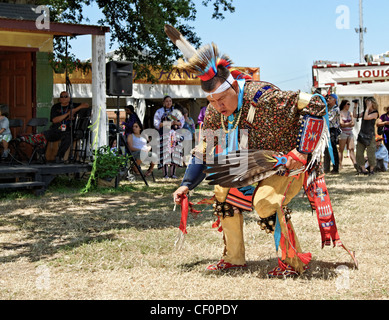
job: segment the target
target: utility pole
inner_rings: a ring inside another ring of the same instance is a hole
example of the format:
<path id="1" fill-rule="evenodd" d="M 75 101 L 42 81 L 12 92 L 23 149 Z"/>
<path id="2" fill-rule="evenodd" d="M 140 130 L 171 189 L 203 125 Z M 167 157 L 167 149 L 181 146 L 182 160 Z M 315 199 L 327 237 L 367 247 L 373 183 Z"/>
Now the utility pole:
<path id="1" fill-rule="evenodd" d="M 360 58 L 360 63 L 361 63 L 365 62 L 364 55 L 364 38 L 363 34 L 366 33 L 367 29 L 363 27 L 363 7 L 362 0 L 359 0 L 359 18 L 360 22 L 359 24 L 359 28 L 355 28 L 356 33 L 359 33 L 359 40 Z"/>

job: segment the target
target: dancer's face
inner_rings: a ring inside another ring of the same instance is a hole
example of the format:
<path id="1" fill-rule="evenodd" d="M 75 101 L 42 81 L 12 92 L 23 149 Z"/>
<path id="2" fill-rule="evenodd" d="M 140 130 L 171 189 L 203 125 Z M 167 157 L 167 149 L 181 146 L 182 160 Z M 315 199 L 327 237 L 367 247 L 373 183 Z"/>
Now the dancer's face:
<path id="1" fill-rule="evenodd" d="M 207 96 L 209 102 L 218 112 L 227 117 L 233 113 L 236 109 L 238 105 L 239 88 L 238 84 L 235 80 L 230 87 L 230 88 L 223 92 L 216 94 Z M 215 92 L 222 83 L 221 81 L 214 90 Z"/>

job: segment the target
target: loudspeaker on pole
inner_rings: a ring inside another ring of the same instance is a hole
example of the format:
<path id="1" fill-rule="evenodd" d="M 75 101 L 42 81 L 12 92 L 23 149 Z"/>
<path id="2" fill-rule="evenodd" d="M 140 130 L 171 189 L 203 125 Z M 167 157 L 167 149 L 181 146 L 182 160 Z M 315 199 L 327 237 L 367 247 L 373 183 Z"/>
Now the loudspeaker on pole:
<path id="1" fill-rule="evenodd" d="M 112 96 L 132 96 L 132 87 L 133 63 L 126 61 L 111 61 L 106 64 L 106 94 Z"/>

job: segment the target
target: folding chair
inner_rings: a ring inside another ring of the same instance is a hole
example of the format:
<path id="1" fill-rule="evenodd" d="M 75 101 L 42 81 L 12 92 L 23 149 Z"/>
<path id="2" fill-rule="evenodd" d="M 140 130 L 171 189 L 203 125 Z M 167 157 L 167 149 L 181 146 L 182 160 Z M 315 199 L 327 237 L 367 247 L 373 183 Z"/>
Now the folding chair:
<path id="1" fill-rule="evenodd" d="M 27 126 L 34 128 L 40 127 L 44 127 L 46 126 L 48 122 L 48 118 L 33 118 L 28 121 Z"/>
<path id="2" fill-rule="evenodd" d="M 21 119 L 9 119 L 9 125 L 10 129 L 16 129 L 14 133 L 13 131 L 13 137 L 15 137 L 19 134 L 20 134 L 21 129 L 23 126 L 23 120 Z M 15 128 L 19 128 L 18 130 Z"/>
<path id="3" fill-rule="evenodd" d="M 13 138 L 12 139 L 9 143 L 9 147 L 10 151 L 11 160 L 10 164 L 16 158 L 21 158 L 22 156 L 20 153 L 18 146 L 19 146 L 19 141 L 16 137 L 22 132 L 22 128 L 24 127 L 24 121 L 21 119 L 9 119 L 9 128 L 11 129 Z"/>
<path id="4" fill-rule="evenodd" d="M 45 146 L 41 139 L 40 141 L 42 142 L 31 146 L 33 147 L 33 151 L 29 160 L 28 164 L 31 164 L 35 154 L 37 155 L 37 160 L 43 163 L 46 163 L 45 153 L 46 145 Z M 34 133 L 38 127 L 46 127 L 48 120 L 47 118 L 33 118 L 28 121 L 27 126 L 28 127 L 32 127 Z"/>
<path id="5" fill-rule="evenodd" d="M 81 163 L 85 163 L 87 152 L 88 143 L 90 142 L 90 131 L 89 127 L 91 123 L 90 117 L 90 111 L 89 113 L 77 115 L 74 125 L 74 132 L 73 139 L 75 142 L 75 146 L 73 150 L 74 159 L 77 159 Z"/>

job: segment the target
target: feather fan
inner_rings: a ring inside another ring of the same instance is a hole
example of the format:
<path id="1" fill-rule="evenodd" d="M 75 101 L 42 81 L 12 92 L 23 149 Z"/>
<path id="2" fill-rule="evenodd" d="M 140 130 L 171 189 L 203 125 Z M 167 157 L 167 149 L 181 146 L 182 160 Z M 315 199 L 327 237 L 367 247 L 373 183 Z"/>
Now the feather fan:
<path id="1" fill-rule="evenodd" d="M 278 160 L 273 156 L 278 154 L 278 152 L 267 150 L 243 150 L 217 157 L 214 164 L 207 164 L 208 168 L 203 172 L 209 174 L 205 180 L 210 180 L 209 185 L 219 185 L 223 187 L 233 187 L 238 188 L 250 185 L 265 179 L 285 169 L 283 166 L 275 166 Z"/>

